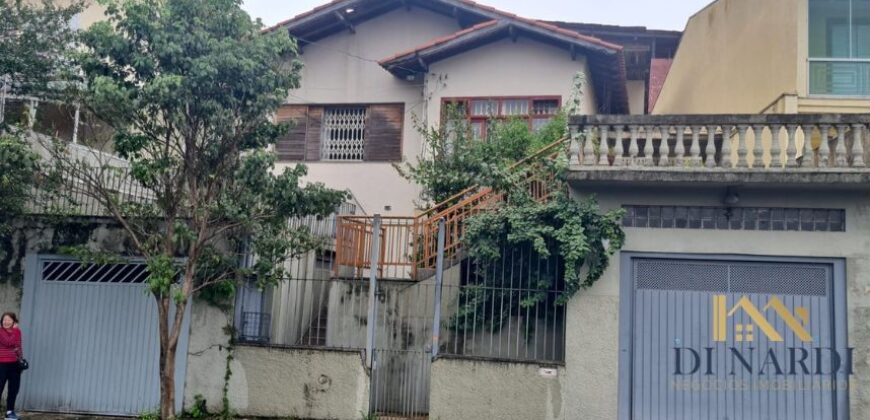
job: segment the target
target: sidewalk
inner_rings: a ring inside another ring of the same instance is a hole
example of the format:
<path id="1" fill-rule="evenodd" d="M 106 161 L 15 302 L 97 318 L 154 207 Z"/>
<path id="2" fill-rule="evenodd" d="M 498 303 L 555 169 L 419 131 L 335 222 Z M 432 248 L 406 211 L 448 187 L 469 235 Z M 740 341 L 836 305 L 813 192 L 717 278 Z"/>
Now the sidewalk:
<path id="1" fill-rule="evenodd" d="M 22 420 L 84 420 L 89 419 L 112 420 L 118 420 L 123 419 L 128 420 L 132 418 L 85 415 L 73 414 L 69 415 L 50 413 L 20 412 L 17 413 Z"/>

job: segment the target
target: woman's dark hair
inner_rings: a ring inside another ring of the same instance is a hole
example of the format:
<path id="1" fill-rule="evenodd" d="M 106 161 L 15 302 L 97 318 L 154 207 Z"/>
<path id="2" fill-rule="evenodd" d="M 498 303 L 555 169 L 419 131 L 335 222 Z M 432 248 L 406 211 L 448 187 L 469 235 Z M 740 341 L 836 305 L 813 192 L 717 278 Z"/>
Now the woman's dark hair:
<path id="1" fill-rule="evenodd" d="M 13 321 L 13 322 L 17 324 L 19 322 L 18 319 L 17 315 L 13 312 L 4 312 L 0 318 L 0 324 L 7 316 L 10 317 Z"/>

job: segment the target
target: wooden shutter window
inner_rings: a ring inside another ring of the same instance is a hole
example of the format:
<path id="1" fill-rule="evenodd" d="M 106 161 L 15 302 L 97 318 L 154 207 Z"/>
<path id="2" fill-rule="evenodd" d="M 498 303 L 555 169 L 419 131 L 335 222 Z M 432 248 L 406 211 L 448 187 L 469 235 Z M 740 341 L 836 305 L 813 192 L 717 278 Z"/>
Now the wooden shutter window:
<path id="1" fill-rule="evenodd" d="M 385 104 L 381 105 L 369 105 L 369 116 L 366 125 L 365 152 L 365 161 L 382 162 L 393 162 L 402 160 L 402 143 L 404 108 L 404 104 Z"/>
<path id="2" fill-rule="evenodd" d="M 324 111 L 324 108 L 319 106 L 308 106 L 308 121 L 307 132 L 305 138 L 305 160 L 310 161 L 316 161 L 321 160 L 321 147 L 322 123 Z"/>
<path id="3" fill-rule="evenodd" d="M 310 108 L 306 105 L 286 105 L 279 108 L 276 113 L 276 122 L 281 123 L 290 122 L 290 128 L 286 134 L 278 139 L 276 145 L 276 150 L 279 160 L 286 161 L 300 161 L 305 160 L 306 154 L 306 134 L 308 130 L 309 120 L 308 116 Z"/>

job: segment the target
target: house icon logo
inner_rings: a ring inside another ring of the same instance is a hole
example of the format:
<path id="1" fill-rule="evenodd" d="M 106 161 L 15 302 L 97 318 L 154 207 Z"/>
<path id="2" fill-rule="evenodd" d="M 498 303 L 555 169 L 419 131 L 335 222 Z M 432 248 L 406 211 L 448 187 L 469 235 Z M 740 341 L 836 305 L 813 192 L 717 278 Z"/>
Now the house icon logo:
<path id="1" fill-rule="evenodd" d="M 738 342 L 751 342 L 761 333 L 771 342 L 784 342 L 783 334 L 788 331 L 778 331 L 765 315 L 771 312 L 784 322 L 786 329 L 791 331 L 801 342 L 813 342 L 813 337 L 807 330 L 809 323 L 809 310 L 805 307 L 795 307 L 793 312 L 788 309 L 781 299 L 775 296 L 769 298 L 768 303 L 760 310 L 747 296 L 743 296 L 729 309 L 726 295 L 713 295 L 713 336 L 715 342 L 726 342 L 728 338 L 727 320 L 741 310 L 749 317 L 750 323 L 734 323 L 734 339 Z"/>

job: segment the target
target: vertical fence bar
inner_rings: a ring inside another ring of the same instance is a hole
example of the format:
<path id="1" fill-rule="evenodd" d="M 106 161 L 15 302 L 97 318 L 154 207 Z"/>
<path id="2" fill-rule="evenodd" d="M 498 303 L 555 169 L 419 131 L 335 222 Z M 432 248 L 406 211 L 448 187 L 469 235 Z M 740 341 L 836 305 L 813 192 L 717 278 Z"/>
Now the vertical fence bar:
<path id="1" fill-rule="evenodd" d="M 443 278 L 445 230 L 446 222 L 444 218 L 438 220 L 438 237 L 436 262 L 434 306 L 433 326 L 432 331 L 433 332 L 431 353 L 433 361 L 437 357 L 439 348 L 441 323 L 440 324 L 442 290 Z"/>
<path id="2" fill-rule="evenodd" d="M 376 214 L 373 220 L 371 244 L 371 260 L 369 280 L 369 310 L 367 326 L 366 359 L 367 367 L 372 369 L 373 363 L 373 352 L 375 341 L 375 335 L 377 292 L 376 294 L 379 256 L 379 235 L 375 233 L 380 231 L 381 223 L 381 216 Z"/>

